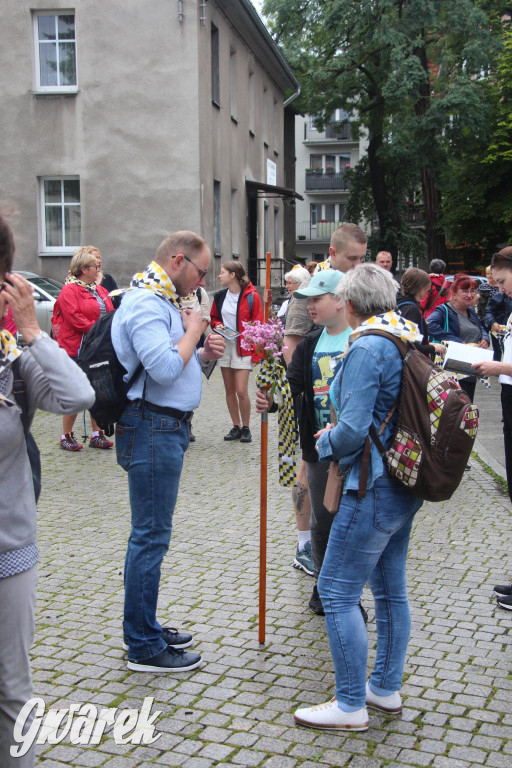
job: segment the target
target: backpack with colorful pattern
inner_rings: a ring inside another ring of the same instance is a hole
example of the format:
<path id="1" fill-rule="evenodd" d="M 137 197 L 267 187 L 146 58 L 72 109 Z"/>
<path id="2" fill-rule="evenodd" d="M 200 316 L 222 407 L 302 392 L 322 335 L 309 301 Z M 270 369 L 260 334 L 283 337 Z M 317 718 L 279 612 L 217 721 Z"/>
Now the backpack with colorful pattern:
<path id="1" fill-rule="evenodd" d="M 472 450 L 478 427 L 478 410 L 468 396 L 448 374 L 440 369 L 427 357 L 414 348 L 412 344 L 403 341 L 385 332 L 369 331 L 374 334 L 383 335 L 395 344 L 403 357 L 402 381 L 399 399 L 377 431 L 373 425 L 370 429 L 370 437 L 377 446 L 391 475 L 408 488 L 414 496 L 430 501 L 444 501 L 451 497 L 459 485 Z M 378 437 L 398 408 L 396 427 L 390 447 L 387 451 Z"/>

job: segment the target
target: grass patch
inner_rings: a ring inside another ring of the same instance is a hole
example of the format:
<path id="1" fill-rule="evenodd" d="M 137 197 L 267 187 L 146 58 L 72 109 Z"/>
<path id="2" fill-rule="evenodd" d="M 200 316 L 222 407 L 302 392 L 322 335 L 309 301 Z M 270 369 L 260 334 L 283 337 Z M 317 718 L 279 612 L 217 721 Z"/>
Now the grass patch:
<path id="1" fill-rule="evenodd" d="M 481 465 L 487 474 L 491 476 L 496 482 L 499 486 L 504 495 L 508 495 L 508 485 L 506 480 L 504 479 L 485 463 L 478 454 L 472 451 L 471 455 L 474 459 L 478 460 Z"/>

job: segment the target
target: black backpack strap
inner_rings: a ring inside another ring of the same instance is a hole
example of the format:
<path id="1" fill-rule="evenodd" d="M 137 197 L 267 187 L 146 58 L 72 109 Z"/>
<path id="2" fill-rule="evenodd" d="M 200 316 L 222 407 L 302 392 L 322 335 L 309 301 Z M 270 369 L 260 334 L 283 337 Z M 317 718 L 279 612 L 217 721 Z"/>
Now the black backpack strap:
<path id="1" fill-rule="evenodd" d="M 13 377 L 13 394 L 16 402 L 21 411 L 21 420 L 25 436 L 27 451 L 31 469 L 34 488 L 34 495 L 37 504 L 41 490 L 41 468 L 40 453 L 36 442 L 30 430 L 28 400 L 26 386 L 24 381 L 21 376 L 21 357 L 17 357 L 12 365 Z"/>
<path id="2" fill-rule="evenodd" d="M 21 377 L 21 360 L 18 356 L 12 364 L 12 370 L 14 379 L 13 384 L 13 394 L 16 402 L 21 411 L 21 419 L 25 435 L 29 432 L 29 427 L 28 400 L 26 388 L 24 380 Z"/>

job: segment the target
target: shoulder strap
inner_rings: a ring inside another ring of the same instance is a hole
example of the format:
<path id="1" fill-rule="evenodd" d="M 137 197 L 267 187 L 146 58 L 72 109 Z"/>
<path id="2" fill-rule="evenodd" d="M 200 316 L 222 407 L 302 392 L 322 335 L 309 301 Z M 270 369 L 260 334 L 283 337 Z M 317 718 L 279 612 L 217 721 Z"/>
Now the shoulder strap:
<path id="1" fill-rule="evenodd" d="M 15 400 L 21 411 L 21 419 L 25 435 L 29 432 L 28 413 L 28 400 L 26 388 L 24 380 L 21 377 L 21 361 L 19 356 L 12 364 L 12 369 L 14 378 L 13 385 L 13 393 Z"/>
<path id="2" fill-rule="evenodd" d="M 388 339 L 393 342 L 401 354 L 402 358 L 405 358 L 409 351 L 413 348 L 411 344 L 398 338 L 392 334 L 386 331 L 377 329 L 372 329 L 363 332 L 359 335 L 363 336 L 374 335 L 381 336 Z"/>
<path id="3" fill-rule="evenodd" d="M 381 424 L 378 433 L 372 422 L 369 429 L 369 434 L 366 438 L 363 451 L 361 468 L 359 481 L 358 498 L 364 498 L 366 494 L 366 490 L 371 453 L 371 446 L 370 437 L 377 447 L 382 456 L 385 456 L 386 451 L 379 437 L 392 417 L 398 405 L 398 398 Z M 367 331 L 360 335 L 376 335 L 385 337 L 394 343 L 401 355 L 403 360 L 414 347 L 385 331 L 375 329 Z"/>
<path id="4" fill-rule="evenodd" d="M 445 332 L 449 332 L 449 309 L 447 303 L 443 305 L 445 309 L 445 325 L 444 330 Z"/>
<path id="5" fill-rule="evenodd" d="M 252 313 L 254 302 L 254 292 L 250 292 L 247 296 L 247 300 L 250 314 L 252 315 Z"/>

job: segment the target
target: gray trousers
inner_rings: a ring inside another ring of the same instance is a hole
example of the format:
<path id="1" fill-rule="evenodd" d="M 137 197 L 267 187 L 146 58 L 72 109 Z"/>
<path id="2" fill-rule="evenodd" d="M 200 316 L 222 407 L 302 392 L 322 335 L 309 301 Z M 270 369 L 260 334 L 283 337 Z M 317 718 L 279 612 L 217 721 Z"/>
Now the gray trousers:
<path id="1" fill-rule="evenodd" d="M 327 546 L 331 527 L 335 515 L 327 511 L 323 503 L 328 474 L 329 464 L 321 462 L 316 463 L 305 462 L 311 505 L 310 527 L 311 531 L 311 543 L 314 566 L 314 575 L 317 580 L 321 569 Z"/>
<path id="2" fill-rule="evenodd" d="M 10 757 L 10 747 L 15 743 L 13 739 L 13 730 L 16 719 L 22 707 L 32 696 L 32 687 L 29 654 L 34 635 L 34 615 L 36 598 L 37 565 L 17 575 L 0 579 L 0 768 L 32 768 L 35 761 L 35 750 L 34 746 L 22 757 Z"/>

